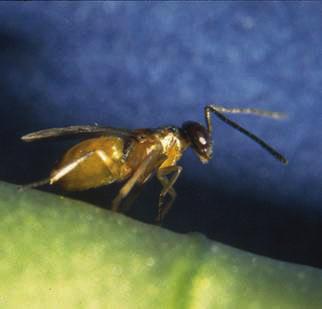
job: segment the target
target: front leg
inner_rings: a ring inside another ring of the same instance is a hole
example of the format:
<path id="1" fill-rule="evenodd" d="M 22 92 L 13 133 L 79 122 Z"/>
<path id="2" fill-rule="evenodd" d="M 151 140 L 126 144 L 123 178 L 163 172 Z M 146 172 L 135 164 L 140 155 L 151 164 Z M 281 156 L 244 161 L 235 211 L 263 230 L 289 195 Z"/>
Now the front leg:
<path id="1" fill-rule="evenodd" d="M 166 214 L 170 209 L 176 197 L 176 193 L 174 189 L 173 190 L 173 185 L 174 185 L 183 169 L 181 166 L 172 166 L 164 168 L 158 170 L 157 173 L 157 177 L 161 184 L 162 184 L 163 188 L 159 196 L 158 213 L 158 217 L 157 215 L 156 221 L 160 224 Z M 170 199 L 165 205 L 164 200 L 168 193 L 170 195 Z M 172 173 L 174 174 L 169 178 L 167 176 Z"/>

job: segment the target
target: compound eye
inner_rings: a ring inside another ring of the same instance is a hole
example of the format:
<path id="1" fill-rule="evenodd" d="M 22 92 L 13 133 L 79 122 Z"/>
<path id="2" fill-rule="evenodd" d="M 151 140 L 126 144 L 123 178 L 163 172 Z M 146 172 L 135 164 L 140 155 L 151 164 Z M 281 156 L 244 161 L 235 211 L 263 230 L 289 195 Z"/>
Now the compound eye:
<path id="1" fill-rule="evenodd" d="M 198 135 L 197 140 L 198 138 L 198 143 L 199 143 L 201 147 L 204 147 L 208 145 L 208 142 L 204 135 Z"/>
<path id="2" fill-rule="evenodd" d="M 210 143 L 209 139 L 209 135 L 205 127 L 196 122 L 187 122 L 183 124 L 183 129 L 186 133 L 191 141 L 195 149 L 200 153 L 207 153 Z"/>
<path id="3" fill-rule="evenodd" d="M 201 154 L 206 154 L 208 151 L 209 146 L 209 142 L 208 133 L 204 130 L 203 129 L 205 128 L 197 128 L 199 129 L 195 130 L 193 138 L 193 143 L 194 145 Z"/>

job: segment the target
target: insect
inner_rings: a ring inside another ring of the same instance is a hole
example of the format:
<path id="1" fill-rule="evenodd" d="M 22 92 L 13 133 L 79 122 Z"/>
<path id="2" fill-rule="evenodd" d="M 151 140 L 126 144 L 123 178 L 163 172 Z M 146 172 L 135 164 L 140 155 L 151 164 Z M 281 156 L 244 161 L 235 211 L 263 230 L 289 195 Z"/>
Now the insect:
<path id="1" fill-rule="evenodd" d="M 183 169 L 177 163 L 190 146 L 202 163 L 206 163 L 211 159 L 213 150 L 212 141 L 212 135 L 213 129 L 211 115 L 215 115 L 224 122 L 247 136 L 257 143 L 282 163 L 286 164 L 287 160 L 278 152 L 261 139 L 225 116 L 223 113 L 240 114 L 249 114 L 277 119 L 283 118 L 284 114 L 280 113 L 248 108 L 227 108 L 215 105 L 207 105 L 204 109 L 206 127 L 197 122 L 190 121 L 184 122 L 181 127 L 169 126 L 152 129 L 148 128 L 131 130 L 97 126 L 73 126 L 47 129 L 31 133 L 23 136 L 22 141 L 29 142 L 47 139 L 82 137 L 86 138 L 68 150 L 46 179 L 32 183 L 22 187 L 36 187 L 47 184 L 59 184 L 63 190 L 78 191 L 85 190 L 117 182 L 125 182 L 112 202 L 112 211 L 119 211 L 122 205 L 123 210 L 132 203 L 135 195 L 154 174 L 163 186 L 159 196 L 157 222 L 161 222 L 164 217 L 171 207 L 176 197 L 176 193 L 173 187 Z"/>

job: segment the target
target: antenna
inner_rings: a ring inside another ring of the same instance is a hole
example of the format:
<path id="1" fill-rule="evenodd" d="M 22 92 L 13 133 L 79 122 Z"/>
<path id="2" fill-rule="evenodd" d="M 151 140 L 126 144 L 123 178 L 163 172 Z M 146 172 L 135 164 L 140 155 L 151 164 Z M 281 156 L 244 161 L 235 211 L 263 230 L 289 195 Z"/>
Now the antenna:
<path id="1" fill-rule="evenodd" d="M 285 157 L 264 141 L 252 133 L 245 129 L 235 122 L 231 120 L 222 114 L 224 112 L 236 114 L 249 114 L 259 116 L 267 117 L 275 119 L 282 119 L 286 117 L 286 115 L 282 113 L 249 108 L 226 108 L 221 106 L 213 105 L 207 105 L 205 108 L 205 116 L 207 124 L 209 134 L 210 136 L 212 132 L 211 113 L 212 112 L 220 119 L 224 122 L 247 136 L 258 144 L 267 151 L 278 160 L 284 164 L 289 163 Z"/>

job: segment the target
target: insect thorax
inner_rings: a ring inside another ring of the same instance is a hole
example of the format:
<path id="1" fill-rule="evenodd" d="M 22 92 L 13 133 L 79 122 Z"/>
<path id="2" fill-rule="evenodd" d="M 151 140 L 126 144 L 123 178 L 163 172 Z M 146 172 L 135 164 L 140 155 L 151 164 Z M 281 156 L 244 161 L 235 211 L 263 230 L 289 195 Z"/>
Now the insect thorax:
<path id="1" fill-rule="evenodd" d="M 181 157 L 184 151 L 187 147 L 186 143 L 185 143 L 181 137 L 180 138 L 179 132 L 174 132 L 171 130 L 163 129 L 159 134 L 159 140 L 163 148 L 163 152 L 167 157 L 166 161 L 161 165 L 161 169 L 163 167 L 175 165 L 178 160 L 180 160 Z"/>

